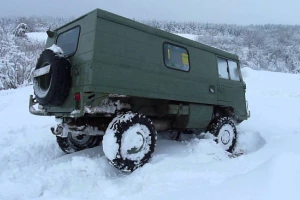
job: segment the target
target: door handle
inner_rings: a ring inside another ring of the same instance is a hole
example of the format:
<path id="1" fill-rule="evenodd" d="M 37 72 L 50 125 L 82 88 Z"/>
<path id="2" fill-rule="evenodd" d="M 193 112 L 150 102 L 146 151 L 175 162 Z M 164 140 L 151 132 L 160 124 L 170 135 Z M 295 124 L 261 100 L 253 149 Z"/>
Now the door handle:
<path id="1" fill-rule="evenodd" d="M 215 92 L 215 86 L 211 85 L 209 85 L 209 92 L 212 94 L 216 93 Z"/>

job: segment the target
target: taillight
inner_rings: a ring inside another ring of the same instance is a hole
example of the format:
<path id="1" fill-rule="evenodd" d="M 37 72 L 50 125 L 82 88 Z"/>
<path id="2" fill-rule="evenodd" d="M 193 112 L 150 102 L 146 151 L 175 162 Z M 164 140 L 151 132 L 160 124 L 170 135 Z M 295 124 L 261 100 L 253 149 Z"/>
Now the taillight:
<path id="1" fill-rule="evenodd" d="M 80 93 L 75 93 L 74 98 L 75 101 L 80 101 L 81 100 L 81 96 Z"/>

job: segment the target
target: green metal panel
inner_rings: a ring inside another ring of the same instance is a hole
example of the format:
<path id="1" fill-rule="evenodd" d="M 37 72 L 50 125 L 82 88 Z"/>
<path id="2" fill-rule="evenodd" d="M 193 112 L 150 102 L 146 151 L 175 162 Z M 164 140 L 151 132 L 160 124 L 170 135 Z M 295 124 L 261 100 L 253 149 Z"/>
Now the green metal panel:
<path id="1" fill-rule="evenodd" d="M 113 92 L 134 96 L 194 102 L 212 103 L 216 102 L 216 94 L 209 93 L 209 87 L 213 85 L 216 88 L 217 80 L 215 76 L 216 70 L 212 65 L 215 59 L 214 54 L 192 47 L 178 43 L 177 44 L 188 49 L 191 68 L 190 72 L 186 72 L 170 69 L 165 66 L 163 60 L 163 51 L 162 44 L 165 42 L 177 43 L 174 41 L 121 24 L 99 18 L 97 25 L 97 29 L 95 43 L 92 84 L 97 91 L 106 93 Z"/>
<path id="2" fill-rule="evenodd" d="M 205 128 L 210 122 L 212 118 L 213 110 L 213 106 L 205 105 L 194 104 L 190 104 L 189 119 L 187 126 L 187 128 Z"/>
<path id="3" fill-rule="evenodd" d="M 72 65 L 72 88 L 69 96 L 64 105 L 57 107 L 49 108 L 49 112 L 70 112 L 74 110 L 74 104 L 73 95 L 77 92 L 86 92 L 122 94 L 143 98 L 172 100 L 190 103 L 190 109 L 188 127 L 205 127 L 210 119 L 212 112 L 212 105 L 231 106 L 242 116 L 247 117 L 245 101 L 245 92 L 243 83 L 223 80 L 218 78 L 218 70 L 217 66 L 216 55 L 232 59 L 238 61 L 238 56 L 155 28 L 125 18 L 99 9 L 93 11 L 55 30 L 55 36 L 47 40 L 46 47 L 51 46 L 55 41 L 57 35 L 76 26 L 81 26 L 77 52 L 70 58 Z M 167 42 L 176 45 L 186 48 L 189 54 L 190 72 L 185 72 L 171 69 L 166 67 L 164 63 L 163 52 L 163 42 Z"/>
<path id="4" fill-rule="evenodd" d="M 238 56 L 218 49 L 208 46 L 198 42 L 193 41 L 183 37 L 168 33 L 168 32 L 160 30 L 135 21 L 129 19 L 100 9 L 96 9 L 98 13 L 98 17 L 101 18 L 120 24 L 149 33 L 164 38 L 168 39 L 191 46 L 195 47 L 214 53 L 227 57 L 229 57 L 233 59 L 238 59 Z"/>
<path id="5" fill-rule="evenodd" d="M 235 113 L 239 115 L 240 118 L 244 118 L 247 117 L 246 105 L 245 94 L 245 86 L 242 82 L 232 81 L 224 79 L 220 79 L 219 81 L 218 88 L 218 104 L 231 107 L 234 108 Z"/>
<path id="6" fill-rule="evenodd" d="M 243 120 L 247 118 L 246 100 L 245 98 L 246 86 L 242 78 L 240 69 L 240 65 L 238 64 L 237 67 L 240 77 L 240 81 L 228 80 L 229 79 L 219 78 L 218 79 L 217 95 L 218 103 L 216 104 L 224 106 L 231 107 L 235 110 L 234 111 L 239 119 Z M 218 68 L 217 58 L 215 61 L 216 63 L 216 68 Z M 239 62 L 236 60 L 237 63 Z"/>
<path id="7" fill-rule="evenodd" d="M 52 113 L 56 113 L 60 112 L 63 113 L 67 113 L 71 112 L 75 109 L 74 94 L 81 91 L 83 86 L 90 84 L 86 81 L 89 81 L 88 76 L 91 72 L 91 68 L 90 68 L 93 58 L 93 54 L 96 23 L 97 19 L 97 13 L 98 12 L 94 11 L 69 23 L 55 30 L 55 37 L 47 39 L 46 45 L 46 49 L 56 43 L 57 36 L 62 33 L 77 26 L 80 26 L 80 33 L 77 50 L 75 54 L 70 59 L 72 66 L 72 87 L 69 93 L 69 96 L 61 106 L 55 106 L 46 108 L 48 112 Z"/>

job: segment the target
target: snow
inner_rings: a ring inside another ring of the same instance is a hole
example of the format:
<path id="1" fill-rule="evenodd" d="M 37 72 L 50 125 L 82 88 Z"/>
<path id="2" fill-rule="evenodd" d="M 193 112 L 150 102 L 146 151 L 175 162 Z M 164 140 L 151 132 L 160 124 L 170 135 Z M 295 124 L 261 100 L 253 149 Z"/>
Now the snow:
<path id="1" fill-rule="evenodd" d="M 300 79 L 299 75 L 260 71 L 255 71 L 245 67 L 242 71 L 247 86 L 246 95 L 251 113 L 251 118 L 236 127 L 239 133 L 237 151 L 245 153 L 237 157 L 232 157 L 228 154 L 207 135 L 203 135 L 206 139 L 196 137 L 188 139 L 185 135 L 181 135 L 182 141 L 171 141 L 159 137 L 154 156 L 148 164 L 130 174 L 123 174 L 108 163 L 101 146 L 67 155 L 62 152 L 56 143 L 55 138 L 50 131 L 50 127 L 57 124 L 54 117 L 31 115 L 28 110 L 29 95 L 33 93 L 32 86 L 11 90 L 0 91 L 0 117 L 1 121 L 0 154 L 0 185 L 1 189 L 0 200 L 19 199 L 51 200 L 112 199 L 146 199 L 154 199 L 159 200 L 173 199 L 254 200 L 280 200 L 284 199 L 293 200 L 300 200 L 300 150 L 299 146 L 300 136 Z"/>
<path id="2" fill-rule="evenodd" d="M 103 138 L 103 150 L 105 155 L 109 160 L 113 160 L 116 156 L 118 152 L 119 146 L 117 143 L 117 138 L 115 136 L 115 131 L 111 130 L 113 129 L 108 129 L 105 133 L 105 134 Z"/>
<path id="3" fill-rule="evenodd" d="M 140 124 L 135 124 L 135 125 L 131 127 L 126 131 L 123 134 L 121 144 L 120 153 L 123 159 L 127 159 L 136 161 L 138 162 L 135 163 L 140 164 L 140 160 L 150 151 L 151 138 L 149 129 L 144 125 Z M 129 153 L 129 151 L 133 149 L 134 148 L 135 148 L 140 151 L 136 153 Z"/>
<path id="4" fill-rule="evenodd" d="M 29 32 L 31 33 L 26 33 L 27 37 L 31 40 L 33 41 L 37 41 L 46 43 L 46 41 L 48 37 L 46 32 Z M 58 54 L 64 54 L 63 50 L 55 44 L 54 44 L 50 47 L 46 49 L 49 49 Z"/>
<path id="5" fill-rule="evenodd" d="M 120 123 L 125 121 L 129 121 L 136 115 L 133 113 L 126 113 L 128 114 L 122 115 L 122 114 L 117 116 L 110 122 L 106 131 L 103 137 L 103 150 L 105 155 L 109 160 L 113 160 L 117 155 L 119 147 L 119 146 L 117 143 L 117 138 L 115 137 L 115 133 L 118 131 L 116 126 L 112 126 L 116 123 L 117 120 Z"/>
<path id="6" fill-rule="evenodd" d="M 197 36 L 198 35 L 190 34 L 177 33 L 173 33 L 175 34 L 182 37 L 192 40 L 196 40 Z"/>
<path id="7" fill-rule="evenodd" d="M 37 41 L 46 43 L 47 37 L 48 37 L 46 32 L 28 32 L 30 33 L 26 33 L 26 34 L 29 39 Z"/>
<path id="8" fill-rule="evenodd" d="M 106 99 L 102 101 L 102 103 L 98 106 L 93 107 L 87 106 L 85 106 L 85 112 L 88 113 L 93 113 L 91 114 L 98 113 L 103 113 L 112 114 L 116 112 L 117 111 L 124 109 L 131 109 L 130 104 L 123 103 L 118 100 L 114 102 L 112 100 Z"/>
<path id="9" fill-rule="evenodd" d="M 64 54 L 63 50 L 58 46 L 55 44 L 54 44 L 50 47 L 46 49 L 52 50 L 52 51 L 60 56 L 63 56 Z"/>

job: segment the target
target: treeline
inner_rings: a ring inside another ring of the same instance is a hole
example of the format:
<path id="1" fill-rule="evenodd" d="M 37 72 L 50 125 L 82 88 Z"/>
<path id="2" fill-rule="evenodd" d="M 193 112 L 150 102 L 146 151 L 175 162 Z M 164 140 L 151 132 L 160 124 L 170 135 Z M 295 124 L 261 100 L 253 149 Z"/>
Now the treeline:
<path id="1" fill-rule="evenodd" d="M 258 69 L 281 72 L 294 73 L 300 73 L 300 26 L 282 25 L 252 25 L 244 26 L 225 24 L 208 24 L 192 22 L 185 22 L 163 21 L 152 20 L 150 21 L 139 21 L 145 24 L 173 33 L 182 33 L 198 35 L 196 40 L 202 43 L 240 55 L 241 62 L 243 67 L 247 66 L 254 69 Z"/>
<path id="2" fill-rule="evenodd" d="M 300 26 L 282 25 L 254 25 L 244 26 L 225 24 L 214 24 L 191 22 L 182 22 L 168 21 L 151 20 L 147 21 L 138 21 L 140 22 L 162 30 L 174 33 L 181 33 L 197 35 L 196 40 L 202 43 L 240 55 L 242 67 L 246 66 L 254 69 L 258 69 L 290 73 L 300 73 Z M 24 27 L 19 24 L 26 24 L 26 30 L 22 30 L 17 33 L 28 32 L 43 32 L 49 29 L 54 29 L 74 19 L 74 17 L 67 18 L 51 17 L 36 17 L 4 17 L 0 18 L 0 89 L 16 88 L 22 85 L 26 85 L 32 81 L 31 73 L 35 66 L 37 59 L 44 48 L 44 44 L 38 41 L 30 41 L 25 37 L 19 37 L 14 34 L 16 27 Z"/>
<path id="3" fill-rule="evenodd" d="M 33 41 L 28 39 L 25 34 L 22 34 L 22 32 L 43 32 L 50 28 L 54 29 L 72 20 L 72 18 L 63 18 L 41 17 L 4 17 L 0 19 L 0 90 L 4 89 L 17 88 L 23 85 L 27 85 L 32 82 L 31 74 L 35 66 L 37 60 L 44 47 L 44 43 L 37 41 Z M 19 28 L 21 30 L 15 30 Z M 24 29 L 26 26 L 26 30 Z"/>
<path id="4" fill-rule="evenodd" d="M 54 29 L 74 19 L 74 17 L 63 18 L 61 17 L 40 17 L 33 16 L 29 17 L 0 17 L 0 33 L 8 33 L 10 32 L 17 27 L 18 24 L 23 23 L 27 24 L 28 28 L 27 32 L 41 32 L 45 31 L 49 29 Z"/>

